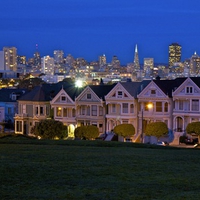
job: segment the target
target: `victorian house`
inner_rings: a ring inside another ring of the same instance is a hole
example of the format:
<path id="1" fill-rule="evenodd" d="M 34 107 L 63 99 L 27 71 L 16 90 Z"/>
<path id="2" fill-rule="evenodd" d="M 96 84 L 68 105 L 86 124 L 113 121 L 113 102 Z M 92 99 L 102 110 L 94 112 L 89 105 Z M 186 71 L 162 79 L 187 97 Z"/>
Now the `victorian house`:
<path id="1" fill-rule="evenodd" d="M 186 128 L 189 123 L 197 121 L 200 121 L 200 78 L 198 77 L 193 77 L 189 78 L 181 78 L 182 82 L 179 86 L 179 87 L 174 88 L 174 91 L 172 92 L 174 104 L 175 105 L 173 111 L 173 119 L 174 135 L 175 137 L 174 142 L 177 143 L 179 142 L 179 137 L 182 135 L 186 134 Z"/>
<path id="2" fill-rule="evenodd" d="M 65 84 L 61 89 L 56 95 L 50 102 L 52 110 L 53 110 L 53 115 L 55 120 L 60 121 L 65 125 L 68 127 L 68 137 L 74 138 L 74 131 L 77 126 L 77 111 L 76 107 L 75 98 L 81 93 L 83 89 L 76 87 L 75 87 L 72 85 L 67 85 Z"/>
<path id="3" fill-rule="evenodd" d="M 37 86 L 32 90 L 28 93 L 24 95 L 20 98 L 18 100 L 18 112 L 19 113 L 15 114 L 14 120 L 15 118 L 15 133 L 18 134 L 30 134 L 31 132 L 31 128 L 33 127 L 42 120 L 52 117 L 53 117 L 51 111 L 50 102 L 53 98 L 58 92 L 61 88 L 63 83 L 59 82 L 58 84 L 42 84 L 41 86 Z"/>
<path id="4" fill-rule="evenodd" d="M 105 100 L 105 97 L 108 93 L 115 85 L 115 84 L 111 85 L 95 85 L 87 86 L 83 91 L 76 99 L 76 118 L 77 126 L 86 125 L 93 125 L 98 127 L 100 135 L 104 134 L 106 131 L 106 120 L 107 108 Z"/>
<path id="5" fill-rule="evenodd" d="M 137 117 L 138 109 L 137 95 L 140 91 L 141 93 L 142 86 L 146 86 L 149 82 L 150 81 L 145 81 L 141 82 L 123 82 L 125 83 L 119 82 L 105 97 L 106 103 L 108 108 L 106 116 L 107 125 L 106 130 L 108 133 L 112 131 L 116 125 L 123 124 L 132 124 L 135 128 L 136 136 L 138 132 L 138 115 Z M 129 140 L 134 140 L 134 138 L 126 138 Z M 120 141 L 123 138 L 119 138 Z"/>
<path id="6" fill-rule="evenodd" d="M 140 94 L 137 95 L 138 99 L 138 109 L 139 107 L 138 113 L 139 131 L 141 134 L 145 134 L 145 129 L 147 124 L 151 122 L 158 122 L 160 121 L 166 123 L 170 133 L 171 133 L 171 138 L 166 138 L 167 142 L 169 142 L 169 140 L 173 140 L 173 132 L 172 134 L 173 126 L 173 116 L 172 114 L 174 105 L 172 97 L 172 91 L 175 86 L 175 81 L 173 80 L 161 80 L 157 79 L 159 80 L 153 80 L 142 90 Z M 152 138 L 147 137 L 143 137 L 144 142 L 156 143 L 154 142 L 156 141 L 148 141 Z"/>

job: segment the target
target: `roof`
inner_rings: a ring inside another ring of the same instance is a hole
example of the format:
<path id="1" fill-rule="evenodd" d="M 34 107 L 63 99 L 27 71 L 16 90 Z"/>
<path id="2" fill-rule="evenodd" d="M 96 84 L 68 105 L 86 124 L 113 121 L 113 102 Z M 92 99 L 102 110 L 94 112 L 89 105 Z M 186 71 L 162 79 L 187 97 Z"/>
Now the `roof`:
<path id="1" fill-rule="evenodd" d="M 145 80 L 141 82 L 121 82 L 121 84 L 129 93 L 129 94 L 135 98 L 137 98 L 137 96 L 150 82 L 150 80 Z"/>
<path id="2" fill-rule="evenodd" d="M 114 84 L 110 85 L 89 85 L 90 88 L 94 91 L 97 96 L 103 100 L 105 100 L 105 96 L 109 93 L 116 84 L 115 82 Z"/>
<path id="3" fill-rule="evenodd" d="M 34 87 L 31 91 L 19 99 L 21 101 L 51 101 L 57 94 L 62 88 L 66 91 L 71 98 L 73 99 L 84 89 L 81 89 L 77 88 L 73 85 L 64 81 L 53 84 L 43 84 L 39 86 Z"/>
<path id="4" fill-rule="evenodd" d="M 164 93 L 170 97 L 172 97 L 172 92 L 184 82 L 187 78 L 176 78 L 178 79 L 170 80 L 153 80 L 153 81 Z"/>
<path id="5" fill-rule="evenodd" d="M 13 89 L 7 88 L 4 88 L 0 89 L 0 102 L 16 102 L 19 97 L 24 95 L 29 91 L 26 89 Z M 12 95 L 15 95 L 16 97 L 17 98 L 12 98 Z"/>

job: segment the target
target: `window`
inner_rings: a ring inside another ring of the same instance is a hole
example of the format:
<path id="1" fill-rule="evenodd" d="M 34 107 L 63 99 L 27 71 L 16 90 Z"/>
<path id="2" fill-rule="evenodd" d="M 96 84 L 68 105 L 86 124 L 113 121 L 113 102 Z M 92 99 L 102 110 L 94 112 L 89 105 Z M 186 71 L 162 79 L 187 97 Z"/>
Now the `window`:
<path id="1" fill-rule="evenodd" d="M 62 108 L 61 107 L 57 107 L 56 110 L 56 115 L 57 117 L 61 117 Z"/>
<path id="2" fill-rule="evenodd" d="M 85 106 L 81 106 L 81 115 L 86 115 L 86 106 L 84 105 Z"/>
<path id="3" fill-rule="evenodd" d="M 44 108 L 42 107 L 40 107 L 40 115 L 44 115 Z"/>
<path id="4" fill-rule="evenodd" d="M 178 103 L 179 107 L 179 110 L 183 110 L 183 101 L 179 101 L 179 105 Z"/>
<path id="5" fill-rule="evenodd" d="M 122 112 L 124 113 L 128 113 L 128 103 L 123 103 L 122 106 Z"/>
<path id="6" fill-rule="evenodd" d="M 92 116 L 97 116 L 97 105 L 92 105 Z"/>
<path id="7" fill-rule="evenodd" d="M 115 113 L 116 111 L 116 105 L 114 104 L 112 104 L 112 113 Z"/>
<path id="8" fill-rule="evenodd" d="M 187 88 L 186 86 L 186 94 L 189 94 L 193 93 L 193 87 L 192 86 L 188 86 Z"/>
<path id="9" fill-rule="evenodd" d="M 22 121 L 17 121 L 16 124 L 17 125 L 16 130 L 18 132 L 22 132 Z"/>
<path id="10" fill-rule="evenodd" d="M 162 112 L 162 102 L 156 102 L 156 112 Z"/>
<path id="11" fill-rule="evenodd" d="M 39 110 L 38 112 L 38 107 L 39 106 L 35 107 L 35 114 L 38 115 Z M 23 106 L 24 106 L 24 105 L 23 104 Z"/>
<path id="12" fill-rule="evenodd" d="M 8 114 L 11 114 L 11 107 L 8 107 Z"/>
<path id="13" fill-rule="evenodd" d="M 22 105 L 22 113 L 25 114 L 26 112 L 26 105 Z"/>
<path id="14" fill-rule="evenodd" d="M 99 131 L 102 132 L 103 132 L 103 124 L 99 124 Z"/>
<path id="15" fill-rule="evenodd" d="M 65 96 L 61 96 L 61 101 L 66 101 L 66 97 Z"/>
<path id="16" fill-rule="evenodd" d="M 46 106 L 46 115 L 49 115 L 50 113 L 50 107 L 48 106 Z"/>
<path id="17" fill-rule="evenodd" d="M 156 90 L 151 90 L 151 95 L 155 95 L 156 94 Z"/>
<path id="18" fill-rule="evenodd" d="M 134 113 L 134 105 L 132 103 L 130 106 L 130 113 Z"/>
<path id="19" fill-rule="evenodd" d="M 164 105 L 164 112 L 168 112 L 168 104 L 167 101 Z"/>
<path id="20" fill-rule="evenodd" d="M 72 117 L 75 117 L 76 115 L 76 110 L 74 109 L 72 109 Z"/>
<path id="21" fill-rule="evenodd" d="M 118 91 L 118 98 L 122 98 L 122 91 Z"/>
<path id="22" fill-rule="evenodd" d="M 87 94 L 87 99 L 91 99 L 91 94 Z"/>
<path id="23" fill-rule="evenodd" d="M 193 99 L 192 102 L 192 109 L 191 107 L 192 111 L 199 111 L 199 100 L 197 99 Z"/>
<path id="24" fill-rule="evenodd" d="M 67 108 L 63 108 L 63 117 L 67 117 Z"/>
<path id="25" fill-rule="evenodd" d="M 90 116 L 90 106 L 87 106 L 87 116 Z"/>
<path id="26" fill-rule="evenodd" d="M 99 116 L 103 116 L 103 107 L 101 105 L 99 108 Z"/>

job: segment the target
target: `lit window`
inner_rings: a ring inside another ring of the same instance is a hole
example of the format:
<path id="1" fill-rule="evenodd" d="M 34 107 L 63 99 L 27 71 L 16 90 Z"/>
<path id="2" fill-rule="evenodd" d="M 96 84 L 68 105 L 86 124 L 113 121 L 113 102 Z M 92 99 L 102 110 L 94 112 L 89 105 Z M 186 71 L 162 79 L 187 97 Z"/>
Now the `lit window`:
<path id="1" fill-rule="evenodd" d="M 156 112 L 162 112 L 162 102 L 156 102 Z"/>

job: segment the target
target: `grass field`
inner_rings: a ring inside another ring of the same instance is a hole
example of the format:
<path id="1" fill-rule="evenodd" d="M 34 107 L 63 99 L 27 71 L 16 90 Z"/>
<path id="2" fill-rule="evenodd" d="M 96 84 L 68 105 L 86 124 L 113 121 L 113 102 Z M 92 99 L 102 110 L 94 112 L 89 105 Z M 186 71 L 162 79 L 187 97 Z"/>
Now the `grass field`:
<path id="1" fill-rule="evenodd" d="M 89 199 L 94 200 L 121 199 L 125 200 L 140 199 L 168 199 L 172 200 L 195 199 L 200 199 L 200 183 L 198 179 L 200 176 L 200 153 L 199 149 L 185 149 L 165 147 L 160 147 L 148 145 L 115 142 L 95 141 L 48 141 L 28 139 L 23 137 L 9 138 L 0 138 L 0 199 L 15 199 L 20 200 L 24 199 L 28 200 L 33 199 L 67 199 L 71 200 L 75 199 Z"/>

